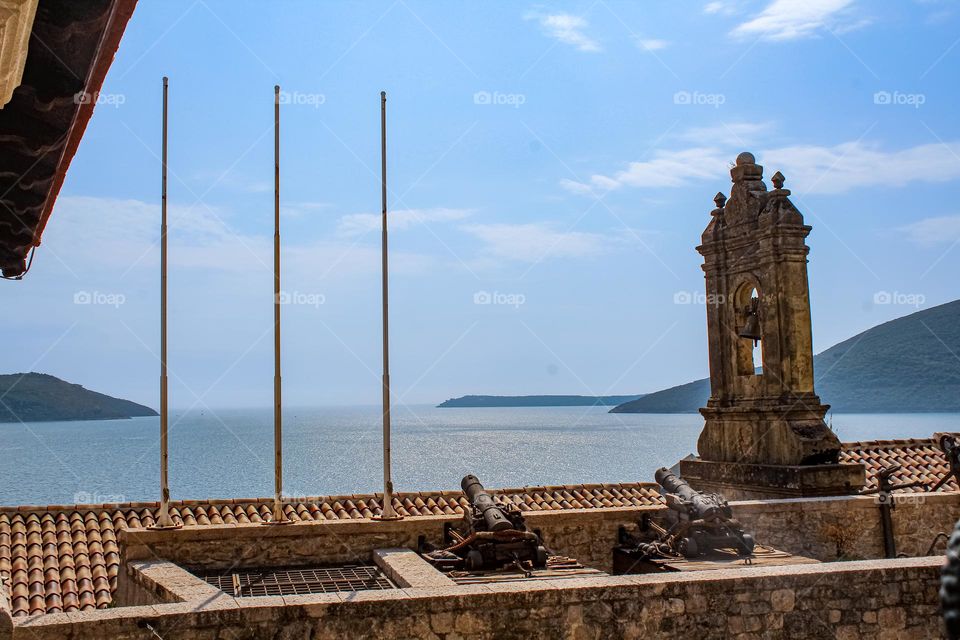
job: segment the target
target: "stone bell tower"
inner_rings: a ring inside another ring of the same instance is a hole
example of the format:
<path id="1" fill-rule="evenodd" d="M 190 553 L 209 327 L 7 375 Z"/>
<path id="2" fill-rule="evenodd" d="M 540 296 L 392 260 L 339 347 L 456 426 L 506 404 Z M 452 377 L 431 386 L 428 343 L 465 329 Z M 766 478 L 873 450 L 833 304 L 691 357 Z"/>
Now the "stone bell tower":
<path id="1" fill-rule="evenodd" d="M 772 177 L 773 191 L 768 191 L 753 155 L 744 151 L 731 170 L 733 184 L 729 200 L 717 193 L 711 220 L 703 234 L 698 251 L 704 256 L 711 393 L 707 406 L 700 410 L 706 421 L 698 442 L 699 459 L 681 462 L 681 473 L 697 487 L 723 492 L 729 498 L 838 494 L 856 492 L 863 483 L 863 466 L 837 464 L 841 443 L 823 420 L 830 405 L 823 405 L 814 390 L 814 381 L 806 238 L 811 229 L 791 201 L 780 171 Z"/>

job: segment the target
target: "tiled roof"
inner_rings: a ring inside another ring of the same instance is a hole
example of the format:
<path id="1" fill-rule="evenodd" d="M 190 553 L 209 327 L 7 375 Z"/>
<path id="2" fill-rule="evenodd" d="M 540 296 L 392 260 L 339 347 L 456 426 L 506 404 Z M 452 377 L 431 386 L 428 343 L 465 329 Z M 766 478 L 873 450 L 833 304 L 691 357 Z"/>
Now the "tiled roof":
<path id="1" fill-rule="evenodd" d="M 12 612 L 15 616 L 106 608 L 110 604 L 120 566 L 116 532 L 126 528 L 151 527 L 155 521 L 156 503 L 124 503 L 111 505 L 88 505 L 0 508 L 0 577 L 9 588 Z M 509 489 L 492 492 L 497 502 L 514 504 L 525 511 L 644 506 L 660 504 L 657 485 L 649 483 L 629 484 L 596 484 Z M 268 499 L 224 500 L 171 502 L 171 513 L 176 523 L 191 526 L 262 522 L 270 518 L 273 503 Z M 369 518 L 380 513 L 379 495 L 349 495 L 311 498 L 285 505 L 285 514 L 294 522 Z M 460 515 L 468 503 L 460 491 L 395 494 L 395 510 L 403 516 Z"/>
<path id="2" fill-rule="evenodd" d="M 890 478 L 896 484 L 918 481 L 924 485 L 901 490 L 912 492 L 927 492 L 949 472 L 949 464 L 946 456 L 939 445 L 940 437 L 946 434 L 935 434 L 932 438 L 917 439 L 863 441 L 842 444 L 840 463 L 860 463 L 866 466 L 866 484 L 863 490 L 868 491 L 877 488 L 877 473 L 890 464 L 899 464 L 902 468 Z M 939 489 L 943 491 L 960 491 L 955 479 L 952 478 Z"/>
<path id="3" fill-rule="evenodd" d="M 105 77 L 137 0 L 40 0 L 36 10 L 21 85 L 14 91 L 12 99 L 0 112 L 0 238 L 0 269 L 4 277 L 20 277 L 27 267 L 26 256 L 33 247 L 38 246 L 69 166 L 93 111 Z"/>

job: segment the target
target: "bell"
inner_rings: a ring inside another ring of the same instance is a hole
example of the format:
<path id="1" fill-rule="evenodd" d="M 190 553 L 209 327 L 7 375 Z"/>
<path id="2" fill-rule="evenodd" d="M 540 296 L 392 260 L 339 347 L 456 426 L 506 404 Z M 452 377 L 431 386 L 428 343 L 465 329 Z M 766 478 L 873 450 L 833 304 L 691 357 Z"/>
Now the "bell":
<path id="1" fill-rule="evenodd" d="M 757 308 L 758 306 L 758 298 L 752 298 L 750 307 L 747 311 L 747 319 L 745 324 L 738 333 L 738 337 L 752 339 L 755 345 L 761 338 L 761 331 Z"/>

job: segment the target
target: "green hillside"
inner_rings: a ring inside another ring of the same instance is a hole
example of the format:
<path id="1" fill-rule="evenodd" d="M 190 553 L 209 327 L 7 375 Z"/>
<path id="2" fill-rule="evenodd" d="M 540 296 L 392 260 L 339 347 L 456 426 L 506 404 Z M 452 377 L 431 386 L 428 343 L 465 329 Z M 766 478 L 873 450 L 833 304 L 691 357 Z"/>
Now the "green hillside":
<path id="1" fill-rule="evenodd" d="M 642 397 L 640 394 L 627 396 L 603 396 L 557 395 L 511 396 L 469 395 L 446 400 L 437 407 L 443 408 L 466 407 L 539 407 L 562 406 L 615 406 Z"/>
<path id="2" fill-rule="evenodd" d="M 47 374 L 31 373 L 0 375 L 0 423 L 22 422 L 119 419 L 158 415 L 154 410 L 130 401 L 115 398 L 85 389 L 80 385 L 69 383 Z"/>
<path id="3" fill-rule="evenodd" d="M 960 412 L 960 299 L 881 324 L 838 344 L 814 357 L 815 388 L 822 401 L 830 405 L 834 411 L 851 413 L 934 412 Z M 691 413 L 706 405 L 710 392 L 708 378 L 653 393 L 613 408 L 612 413 Z"/>

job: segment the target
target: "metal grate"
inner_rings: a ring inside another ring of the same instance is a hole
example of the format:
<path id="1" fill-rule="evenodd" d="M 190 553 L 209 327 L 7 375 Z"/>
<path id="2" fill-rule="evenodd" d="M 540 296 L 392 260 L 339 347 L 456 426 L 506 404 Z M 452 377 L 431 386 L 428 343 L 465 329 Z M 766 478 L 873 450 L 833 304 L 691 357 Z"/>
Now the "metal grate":
<path id="1" fill-rule="evenodd" d="M 550 580 L 570 578 L 599 577 L 608 575 L 600 570 L 582 566 L 577 560 L 561 556 L 549 556 L 546 567 L 527 571 L 520 571 L 513 567 L 507 567 L 496 570 L 466 571 L 450 571 L 445 574 L 458 585 L 486 584 L 536 580 Z"/>
<path id="2" fill-rule="evenodd" d="M 226 573 L 218 572 L 195 572 L 199 577 L 208 583 L 235 597 L 278 595 L 299 595 L 370 590 L 380 590 L 397 588 L 375 565 L 346 565 L 348 566 L 328 567 L 265 568 L 238 570 Z"/>

